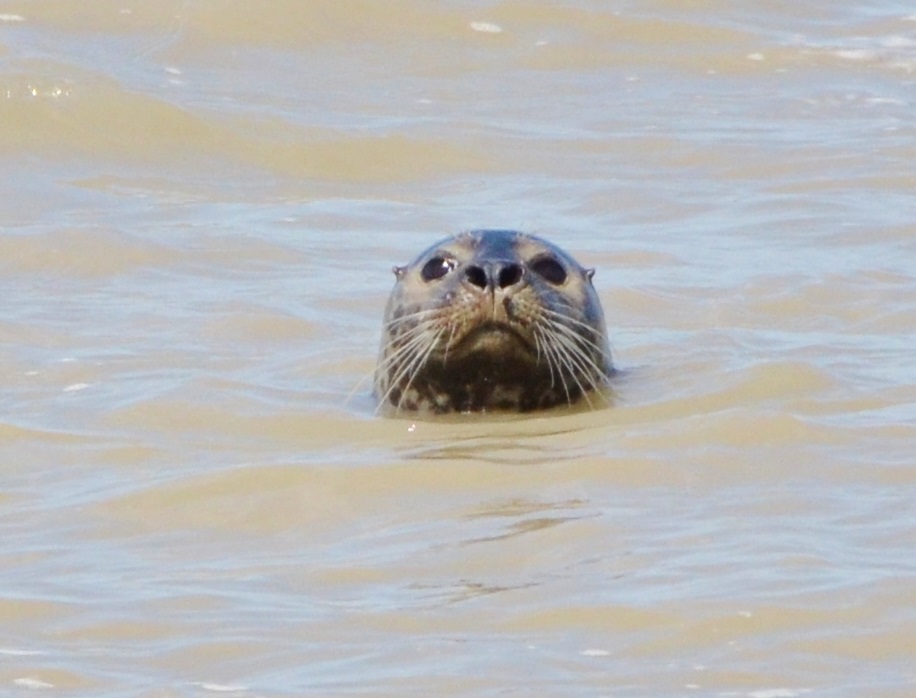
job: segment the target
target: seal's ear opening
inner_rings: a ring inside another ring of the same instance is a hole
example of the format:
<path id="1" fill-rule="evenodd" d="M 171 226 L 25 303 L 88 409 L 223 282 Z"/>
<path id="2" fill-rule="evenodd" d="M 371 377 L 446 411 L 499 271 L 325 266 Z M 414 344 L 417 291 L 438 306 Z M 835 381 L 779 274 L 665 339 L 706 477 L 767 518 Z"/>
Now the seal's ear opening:
<path id="1" fill-rule="evenodd" d="M 596 272 L 595 268 L 589 268 L 584 270 L 587 280 L 591 283 Z"/>
<path id="2" fill-rule="evenodd" d="M 392 270 L 397 280 L 402 279 L 405 274 L 407 270 L 407 266 L 393 266 Z"/>

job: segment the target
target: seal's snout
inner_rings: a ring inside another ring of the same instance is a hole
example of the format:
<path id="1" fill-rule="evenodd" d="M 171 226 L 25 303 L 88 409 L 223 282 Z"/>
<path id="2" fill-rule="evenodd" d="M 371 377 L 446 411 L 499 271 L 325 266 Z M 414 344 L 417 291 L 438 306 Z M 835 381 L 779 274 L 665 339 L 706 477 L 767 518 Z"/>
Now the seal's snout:
<path id="1" fill-rule="evenodd" d="M 491 262 L 480 265 L 469 265 L 465 270 L 465 278 L 471 285 L 484 290 L 491 289 L 499 289 L 506 290 L 520 283 L 524 274 L 522 266 L 514 262 Z"/>

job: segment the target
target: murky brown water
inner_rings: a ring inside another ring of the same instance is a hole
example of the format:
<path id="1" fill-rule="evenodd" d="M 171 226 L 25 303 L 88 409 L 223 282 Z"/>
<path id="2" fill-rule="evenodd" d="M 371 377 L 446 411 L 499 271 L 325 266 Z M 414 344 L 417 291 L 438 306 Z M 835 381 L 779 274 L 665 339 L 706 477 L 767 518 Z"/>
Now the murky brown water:
<path id="1" fill-rule="evenodd" d="M 912 3 L 613 2 L 174 2 L 19 0 L 0 7 L 0 519 L 0 693 L 105 696 L 584 696 L 910 697 L 916 695 L 916 13 Z M 470 227 L 516 227 L 544 234 L 595 268 L 621 375 L 610 409 L 558 411 L 525 418 L 381 419 L 367 394 L 391 270 L 437 238 Z"/>

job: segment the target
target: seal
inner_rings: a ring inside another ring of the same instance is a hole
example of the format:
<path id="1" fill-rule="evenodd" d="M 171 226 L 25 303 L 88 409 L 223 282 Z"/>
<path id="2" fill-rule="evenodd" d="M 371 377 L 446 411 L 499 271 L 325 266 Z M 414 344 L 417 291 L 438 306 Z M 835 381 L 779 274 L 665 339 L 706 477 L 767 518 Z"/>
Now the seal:
<path id="1" fill-rule="evenodd" d="M 613 371 L 602 306 L 591 282 L 595 270 L 584 268 L 562 249 L 539 237 L 511 230 L 472 230 L 437 242 L 405 267 L 394 267 L 396 282 L 386 307 L 380 353 L 375 373 L 375 395 L 381 405 L 392 404 L 397 410 L 441 413 L 497 410 L 528 411 L 577 402 L 604 387 Z"/>

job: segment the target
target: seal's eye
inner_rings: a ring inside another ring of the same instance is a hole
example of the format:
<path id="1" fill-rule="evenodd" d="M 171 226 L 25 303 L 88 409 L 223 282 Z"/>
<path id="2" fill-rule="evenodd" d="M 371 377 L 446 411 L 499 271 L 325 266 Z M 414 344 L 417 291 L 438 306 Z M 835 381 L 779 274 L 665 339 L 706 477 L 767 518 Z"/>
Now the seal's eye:
<path id="1" fill-rule="evenodd" d="M 438 256 L 429 260 L 423 267 L 421 271 L 421 276 L 424 281 L 428 282 L 442 278 L 448 273 L 454 269 L 455 265 L 455 261 Z"/>
<path id="2" fill-rule="evenodd" d="M 553 257 L 546 256 L 540 257 L 531 262 L 530 267 L 534 272 L 550 283 L 556 285 L 563 284 L 567 278 L 567 273 L 564 267 Z"/>

